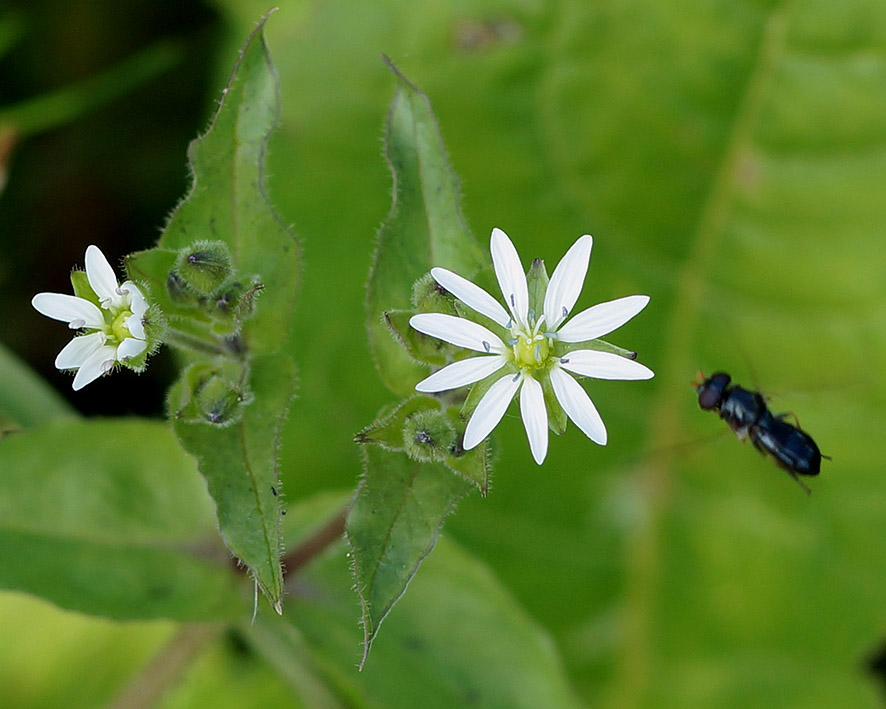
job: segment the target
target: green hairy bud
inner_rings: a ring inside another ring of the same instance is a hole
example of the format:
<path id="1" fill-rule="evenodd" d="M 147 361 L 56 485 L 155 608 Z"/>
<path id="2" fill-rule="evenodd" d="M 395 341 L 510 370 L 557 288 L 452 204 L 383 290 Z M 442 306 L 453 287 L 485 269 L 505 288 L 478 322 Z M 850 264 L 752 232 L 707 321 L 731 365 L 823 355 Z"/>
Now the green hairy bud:
<path id="1" fill-rule="evenodd" d="M 416 312 L 437 312 L 449 314 L 456 314 L 453 296 L 435 281 L 429 273 L 416 280 L 413 286 L 411 300 Z"/>
<path id="2" fill-rule="evenodd" d="M 424 462 L 441 461 L 451 454 L 457 443 L 457 435 L 454 427 L 442 411 L 422 411 L 409 416 L 406 420 L 403 427 L 403 440 L 405 452 L 413 459 Z"/>
<path id="3" fill-rule="evenodd" d="M 251 402 L 251 395 L 239 384 L 232 383 L 236 378 L 228 375 L 235 372 L 223 372 L 220 368 L 206 364 L 196 364 L 188 368 L 179 382 L 175 387 L 170 399 L 170 407 L 177 410 L 172 412 L 173 417 L 193 422 L 205 423 L 221 427 L 229 426 L 239 421 L 242 414 L 242 406 Z"/>
<path id="4" fill-rule="evenodd" d="M 212 293 L 216 290 L 229 278 L 233 272 L 230 256 L 227 245 L 219 241 L 200 241 L 181 251 L 176 261 L 174 272 L 191 288 L 201 294 L 207 295 Z"/>

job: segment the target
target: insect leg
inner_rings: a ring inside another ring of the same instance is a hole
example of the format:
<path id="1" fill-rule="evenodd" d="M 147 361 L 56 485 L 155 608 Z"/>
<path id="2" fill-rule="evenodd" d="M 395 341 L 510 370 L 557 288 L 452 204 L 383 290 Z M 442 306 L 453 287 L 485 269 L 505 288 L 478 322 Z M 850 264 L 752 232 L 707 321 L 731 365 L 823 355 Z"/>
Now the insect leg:
<path id="1" fill-rule="evenodd" d="M 807 496 L 811 496 L 811 489 L 806 485 L 802 481 L 796 472 L 792 470 L 786 470 L 796 482 L 800 485 L 802 489 L 806 492 Z"/>
<path id="2" fill-rule="evenodd" d="M 792 418 L 796 427 L 797 428 L 802 431 L 803 430 L 798 419 L 798 418 L 794 412 L 787 412 L 776 415 L 776 418 L 783 421 L 788 417 Z"/>

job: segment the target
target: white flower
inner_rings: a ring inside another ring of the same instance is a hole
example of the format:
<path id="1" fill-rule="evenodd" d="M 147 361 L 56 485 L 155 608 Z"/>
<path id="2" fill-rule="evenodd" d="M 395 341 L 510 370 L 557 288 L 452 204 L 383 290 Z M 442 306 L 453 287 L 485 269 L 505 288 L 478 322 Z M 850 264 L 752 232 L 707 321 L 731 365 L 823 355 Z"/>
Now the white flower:
<path id="1" fill-rule="evenodd" d="M 56 293 L 39 293 L 32 298 L 32 306 L 42 314 L 67 323 L 71 329 L 83 331 L 63 348 L 55 360 L 55 366 L 61 370 L 77 369 L 73 384 L 74 391 L 80 389 L 114 367 L 142 354 L 147 348 L 143 319 L 149 305 L 137 286 L 128 280 L 119 286 L 112 268 L 98 246 L 90 245 L 85 254 L 86 281 L 91 292 L 83 293 L 89 298 Z"/>
<path id="2" fill-rule="evenodd" d="M 438 313 L 417 314 L 410 319 L 410 326 L 425 334 L 483 354 L 449 364 L 415 385 L 416 391 L 432 393 L 458 388 L 500 373 L 482 397 L 468 421 L 462 446 L 468 451 L 486 438 L 502 418 L 511 400 L 519 390 L 520 409 L 533 457 L 539 465 L 546 456 L 548 441 L 548 421 L 543 384 L 548 382 L 556 400 L 571 420 L 593 441 L 604 446 L 607 440 L 606 428 L 590 397 L 572 375 L 602 379 L 640 380 L 652 378 L 653 372 L 642 364 L 612 352 L 580 348 L 614 330 L 638 314 L 649 303 L 649 296 L 635 295 L 599 304 L 581 312 L 566 322 L 580 294 L 589 263 L 593 237 L 582 235 L 559 262 L 546 288 L 541 315 L 531 311 L 529 288 L 517 251 L 503 230 L 494 229 L 490 238 L 494 270 L 508 310 L 483 289 L 451 271 L 439 267 L 430 270 L 434 279 L 463 303 L 500 326 L 503 338 L 480 324 L 464 318 Z"/>

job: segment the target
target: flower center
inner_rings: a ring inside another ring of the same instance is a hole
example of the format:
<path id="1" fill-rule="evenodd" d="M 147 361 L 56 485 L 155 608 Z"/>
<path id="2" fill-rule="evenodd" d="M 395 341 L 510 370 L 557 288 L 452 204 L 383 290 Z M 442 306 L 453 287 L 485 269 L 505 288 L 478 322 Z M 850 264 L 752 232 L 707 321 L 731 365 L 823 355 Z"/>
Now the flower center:
<path id="1" fill-rule="evenodd" d="M 513 345 L 514 359 L 515 365 L 521 369 L 537 369 L 546 365 L 550 352 L 550 346 L 547 338 L 542 334 L 528 334 L 521 333 L 516 336 L 516 341 Z"/>
<path id="2" fill-rule="evenodd" d="M 127 310 L 121 310 L 114 318 L 106 334 L 111 338 L 115 339 L 118 343 L 123 341 L 124 339 L 132 337 L 131 333 L 126 325 L 126 319 L 132 315 L 131 311 Z"/>

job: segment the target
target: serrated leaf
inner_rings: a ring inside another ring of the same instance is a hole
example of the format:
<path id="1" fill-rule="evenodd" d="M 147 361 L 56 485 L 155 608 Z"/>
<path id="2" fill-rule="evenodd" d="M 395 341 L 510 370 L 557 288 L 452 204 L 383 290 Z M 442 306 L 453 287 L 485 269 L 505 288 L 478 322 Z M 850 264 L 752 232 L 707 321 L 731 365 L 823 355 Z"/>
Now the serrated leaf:
<path id="1" fill-rule="evenodd" d="M 279 484 L 277 474 L 277 449 L 279 432 L 295 390 L 295 367 L 286 355 L 267 355 L 253 359 L 250 369 L 249 387 L 254 398 L 252 403 L 244 403 L 238 422 L 223 427 L 179 418 L 173 420 L 173 426 L 183 446 L 197 458 L 200 472 L 206 479 L 210 494 L 216 503 L 219 529 L 228 547 L 250 570 L 259 586 L 276 609 L 280 610 L 283 580 L 279 557 L 282 546 L 279 528 L 280 514 L 280 498 L 275 492 Z M 173 402 L 182 395 L 183 384 L 179 383 L 171 396 Z"/>
<path id="2" fill-rule="evenodd" d="M 443 709 L 465 706 L 520 708 L 571 709 L 580 707 L 549 635 L 532 619 L 484 563 L 444 537 L 386 624 L 384 633 L 374 646 L 372 659 L 360 674 L 353 672 L 355 653 L 352 601 L 341 545 L 335 544 L 299 572 L 299 585 L 311 591 L 292 599 L 282 623 L 267 615 L 260 615 L 254 625 L 242 625 L 242 633 L 253 648 L 277 668 L 307 705 L 329 706 Z M 297 504 L 291 511 L 292 521 L 317 518 L 317 511 L 334 510 L 340 503 L 325 494 Z M 303 542 L 304 534 L 286 537 L 291 547 Z"/>
<path id="3" fill-rule="evenodd" d="M 458 180 L 448 161 L 441 136 L 427 97 L 389 64 L 398 81 L 398 87 L 388 115 L 385 136 L 385 151 L 394 180 L 394 201 L 386 223 L 380 228 L 367 295 L 368 327 L 371 346 L 379 373 L 386 386 L 397 395 L 411 395 L 414 384 L 426 374 L 390 334 L 381 315 L 390 310 L 409 310 L 413 284 L 435 266 L 445 267 L 469 276 L 483 265 L 482 253 L 462 219 Z"/>
<path id="4" fill-rule="evenodd" d="M 371 645 L 382 622 L 402 595 L 421 563 L 432 550 L 443 521 L 452 511 L 459 500 L 470 491 L 473 485 L 441 464 L 415 462 L 404 454 L 385 450 L 375 446 L 367 446 L 363 448 L 364 474 L 347 521 L 347 536 L 352 552 L 357 591 L 361 600 L 364 635 L 364 653 L 361 665 L 366 661 Z"/>
<path id="5" fill-rule="evenodd" d="M 157 422 L 64 420 L 3 438 L 0 447 L 0 587 L 39 595 L 62 607 L 114 618 L 170 618 L 189 621 L 229 618 L 242 611 L 242 602 L 236 591 L 230 561 L 220 546 L 213 552 L 214 527 L 211 503 L 195 472 L 192 459 L 183 453 L 166 425 Z"/>

